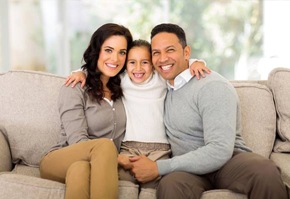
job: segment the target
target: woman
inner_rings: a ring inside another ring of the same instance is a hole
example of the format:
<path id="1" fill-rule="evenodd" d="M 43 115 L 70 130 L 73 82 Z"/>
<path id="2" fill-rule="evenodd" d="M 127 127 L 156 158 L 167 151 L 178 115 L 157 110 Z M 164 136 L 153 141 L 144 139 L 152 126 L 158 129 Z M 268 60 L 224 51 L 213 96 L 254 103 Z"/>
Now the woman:
<path id="1" fill-rule="evenodd" d="M 62 129 L 60 142 L 42 159 L 40 166 L 41 177 L 48 179 L 66 183 L 66 198 L 75 198 L 79 199 L 86 198 L 117 198 L 118 185 L 117 158 L 118 153 L 116 147 L 119 148 L 124 135 L 126 119 L 124 107 L 121 100 L 123 94 L 120 85 L 120 81 L 119 74 L 123 72 L 126 60 L 127 50 L 132 41 L 132 36 L 129 30 L 122 26 L 110 23 L 102 26 L 93 34 L 89 45 L 84 54 L 84 58 L 85 64 L 81 67 L 88 71 L 85 90 L 78 85 L 74 88 L 63 86 L 61 89 L 58 103 Z"/>

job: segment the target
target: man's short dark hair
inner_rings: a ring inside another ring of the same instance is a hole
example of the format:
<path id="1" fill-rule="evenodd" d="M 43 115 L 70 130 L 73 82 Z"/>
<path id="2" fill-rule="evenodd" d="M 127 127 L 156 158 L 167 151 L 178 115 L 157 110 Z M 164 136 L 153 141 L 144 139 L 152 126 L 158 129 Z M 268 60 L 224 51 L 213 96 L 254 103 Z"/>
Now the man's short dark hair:
<path id="1" fill-rule="evenodd" d="M 151 40 L 157 34 L 163 32 L 172 33 L 176 35 L 178 37 L 179 41 L 183 48 L 185 48 L 187 46 L 186 37 L 184 30 L 179 26 L 175 24 L 167 23 L 163 23 L 154 27 L 151 32 Z"/>

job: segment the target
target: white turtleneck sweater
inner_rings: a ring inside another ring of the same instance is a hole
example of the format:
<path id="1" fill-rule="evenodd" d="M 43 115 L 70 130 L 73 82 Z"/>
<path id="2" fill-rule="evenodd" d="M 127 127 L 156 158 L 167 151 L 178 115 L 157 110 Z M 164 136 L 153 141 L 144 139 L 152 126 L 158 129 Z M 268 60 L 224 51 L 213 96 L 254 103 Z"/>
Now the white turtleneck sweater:
<path id="1" fill-rule="evenodd" d="M 123 89 L 123 95 L 124 93 L 123 102 L 125 107 L 127 119 L 125 136 L 123 141 L 132 141 L 154 143 L 168 143 L 166 136 L 164 122 L 163 123 L 164 109 L 164 100 L 166 95 L 167 89 L 166 82 L 157 72 L 153 72 L 152 76 L 147 80 L 141 84 L 137 84 L 132 81 L 126 72 L 121 75 L 121 85 Z"/>

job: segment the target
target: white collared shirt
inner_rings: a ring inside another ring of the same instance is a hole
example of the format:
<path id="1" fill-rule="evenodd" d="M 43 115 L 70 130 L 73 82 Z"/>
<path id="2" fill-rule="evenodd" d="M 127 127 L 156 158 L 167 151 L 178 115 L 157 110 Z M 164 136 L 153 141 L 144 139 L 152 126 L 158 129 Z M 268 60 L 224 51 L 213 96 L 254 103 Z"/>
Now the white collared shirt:
<path id="1" fill-rule="evenodd" d="M 189 69 L 187 69 L 182 72 L 176 77 L 175 77 L 174 81 L 174 85 L 171 85 L 168 80 L 167 82 L 168 88 L 169 89 L 177 90 L 179 89 L 185 85 L 192 77 L 192 76 Z"/>

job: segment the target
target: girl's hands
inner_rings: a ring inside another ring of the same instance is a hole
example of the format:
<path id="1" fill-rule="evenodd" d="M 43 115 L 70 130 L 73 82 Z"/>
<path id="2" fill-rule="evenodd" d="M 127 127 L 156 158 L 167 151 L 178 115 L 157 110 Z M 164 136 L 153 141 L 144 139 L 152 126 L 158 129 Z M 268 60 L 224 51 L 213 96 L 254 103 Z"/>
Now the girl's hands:
<path id="1" fill-rule="evenodd" d="M 120 154 L 118 156 L 118 164 L 124 168 L 126 170 L 128 170 L 132 168 L 132 164 L 130 160 L 129 161 L 129 156 Z"/>
<path id="2" fill-rule="evenodd" d="M 81 83 L 81 87 L 82 89 L 85 85 L 86 81 L 86 77 L 85 73 L 81 71 L 76 71 L 78 72 L 74 72 L 66 78 L 65 83 L 66 86 L 70 86 L 68 85 L 72 84 L 71 87 L 75 87 L 76 84 L 80 82 Z"/>
<path id="3" fill-rule="evenodd" d="M 194 62 L 190 65 L 189 69 L 190 67 L 190 71 L 192 75 L 192 76 L 196 76 L 197 79 L 200 79 L 200 76 L 205 77 L 205 71 L 208 75 L 209 73 L 210 75 L 211 71 L 210 69 L 206 67 L 206 65 L 204 61 L 202 61 L 198 60 Z"/>

